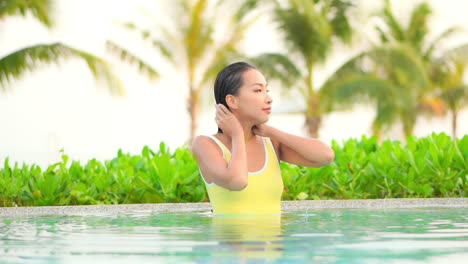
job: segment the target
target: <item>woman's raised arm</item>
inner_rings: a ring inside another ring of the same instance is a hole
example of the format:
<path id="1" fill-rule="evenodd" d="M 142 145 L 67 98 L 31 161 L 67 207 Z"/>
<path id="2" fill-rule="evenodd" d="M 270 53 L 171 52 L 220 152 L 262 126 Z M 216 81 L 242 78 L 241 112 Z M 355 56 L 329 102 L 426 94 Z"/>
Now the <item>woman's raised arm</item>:
<path id="1" fill-rule="evenodd" d="M 280 160 L 293 164 L 302 166 L 315 167 L 320 167 L 330 164 L 334 159 L 334 151 L 327 145 L 323 142 L 319 140 L 311 138 L 302 137 L 287 133 L 273 127 L 263 124 L 255 126 L 253 130 L 255 134 L 271 138 L 273 143 L 278 147 Z"/>

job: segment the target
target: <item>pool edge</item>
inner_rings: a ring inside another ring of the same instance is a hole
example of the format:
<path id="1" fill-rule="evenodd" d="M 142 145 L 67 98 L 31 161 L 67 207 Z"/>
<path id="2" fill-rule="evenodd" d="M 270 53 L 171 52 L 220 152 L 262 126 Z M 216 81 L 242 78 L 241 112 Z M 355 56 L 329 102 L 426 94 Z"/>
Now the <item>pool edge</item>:
<path id="1" fill-rule="evenodd" d="M 211 208 L 209 203 L 157 203 L 153 204 L 134 204 L 112 205 L 94 205 L 60 206 L 16 207 L 0 207 L 0 217 L 38 216 L 45 215 L 91 215 L 112 214 L 124 212 L 173 212 L 196 211 L 209 211 Z M 313 209 L 385 209 L 408 208 L 468 208 L 468 198 L 405 198 L 401 199 L 371 199 L 349 200 L 314 200 L 292 201 L 282 201 L 282 211 L 291 211 Z"/>

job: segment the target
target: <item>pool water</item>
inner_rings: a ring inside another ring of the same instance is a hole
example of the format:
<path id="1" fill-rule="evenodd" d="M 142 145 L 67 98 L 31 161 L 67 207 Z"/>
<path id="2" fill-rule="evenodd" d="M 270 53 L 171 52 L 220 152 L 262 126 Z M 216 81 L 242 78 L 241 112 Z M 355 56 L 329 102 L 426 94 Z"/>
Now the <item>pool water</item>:
<path id="1" fill-rule="evenodd" d="M 429 263 L 468 263 L 468 208 L 418 209 L 369 210 L 359 209 L 317 209 L 305 211 L 285 212 L 280 216 L 212 216 L 210 212 L 198 212 L 156 213 L 148 211 L 131 212 L 107 215 L 26 217 L 18 218 L 0 217 L 0 263 L 207 263 Z"/>

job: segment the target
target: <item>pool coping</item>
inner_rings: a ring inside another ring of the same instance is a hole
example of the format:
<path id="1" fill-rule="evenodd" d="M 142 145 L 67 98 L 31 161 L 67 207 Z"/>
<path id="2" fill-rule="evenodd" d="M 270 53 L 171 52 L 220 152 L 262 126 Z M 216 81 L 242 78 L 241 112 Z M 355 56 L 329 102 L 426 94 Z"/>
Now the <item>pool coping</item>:
<path id="1" fill-rule="evenodd" d="M 40 216 L 51 215 L 103 215 L 132 212 L 173 212 L 196 211 L 210 211 L 211 207 L 209 203 L 155 203 L 151 204 L 132 204 L 110 205 L 87 205 L 65 206 L 47 206 L 25 207 L 0 207 L 0 217 Z M 400 199 L 370 199 L 348 200 L 314 200 L 292 201 L 282 201 L 282 211 L 293 211 L 315 209 L 378 209 L 383 210 L 388 209 L 411 208 L 468 208 L 468 198 L 404 198 Z"/>

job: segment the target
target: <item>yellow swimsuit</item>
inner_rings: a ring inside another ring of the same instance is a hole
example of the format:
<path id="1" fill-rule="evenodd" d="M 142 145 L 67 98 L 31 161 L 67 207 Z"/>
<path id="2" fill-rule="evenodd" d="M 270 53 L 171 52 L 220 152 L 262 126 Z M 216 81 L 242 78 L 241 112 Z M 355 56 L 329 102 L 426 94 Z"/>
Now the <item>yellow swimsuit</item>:
<path id="1" fill-rule="evenodd" d="M 209 184 L 205 181 L 208 194 L 213 210 L 213 214 L 277 214 L 281 213 L 281 197 L 283 189 L 283 185 L 279 163 L 274 149 L 270 139 L 262 137 L 263 144 L 265 149 L 265 163 L 263 168 L 256 172 L 248 173 L 248 186 L 241 191 L 232 191 L 213 183 Z M 223 152 L 223 157 L 228 163 L 231 158 L 231 153 L 220 141 L 213 136 L 208 136 L 216 142 Z"/>

